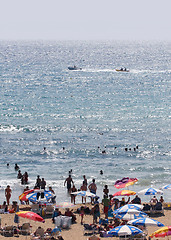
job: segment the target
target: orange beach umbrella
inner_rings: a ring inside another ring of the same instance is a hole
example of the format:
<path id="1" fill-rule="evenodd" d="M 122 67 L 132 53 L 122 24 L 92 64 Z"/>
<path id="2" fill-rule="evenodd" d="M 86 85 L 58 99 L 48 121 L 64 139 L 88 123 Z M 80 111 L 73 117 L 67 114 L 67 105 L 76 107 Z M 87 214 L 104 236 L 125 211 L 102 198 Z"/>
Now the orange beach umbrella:
<path id="1" fill-rule="evenodd" d="M 136 193 L 136 192 L 128 190 L 121 190 L 123 191 L 119 191 L 114 194 L 113 193 L 113 197 L 118 196 L 126 196 L 135 195 Z"/>

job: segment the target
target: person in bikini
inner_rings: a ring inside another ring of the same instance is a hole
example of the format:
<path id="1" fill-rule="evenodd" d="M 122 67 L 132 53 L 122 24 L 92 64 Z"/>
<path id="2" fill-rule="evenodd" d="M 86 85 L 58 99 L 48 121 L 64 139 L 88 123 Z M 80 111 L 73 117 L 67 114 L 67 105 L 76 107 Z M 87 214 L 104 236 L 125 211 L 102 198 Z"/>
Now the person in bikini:
<path id="1" fill-rule="evenodd" d="M 12 190 L 11 190 L 9 185 L 7 185 L 7 188 L 5 190 L 5 196 L 7 201 L 7 205 L 9 205 L 9 203 L 11 196 Z"/>

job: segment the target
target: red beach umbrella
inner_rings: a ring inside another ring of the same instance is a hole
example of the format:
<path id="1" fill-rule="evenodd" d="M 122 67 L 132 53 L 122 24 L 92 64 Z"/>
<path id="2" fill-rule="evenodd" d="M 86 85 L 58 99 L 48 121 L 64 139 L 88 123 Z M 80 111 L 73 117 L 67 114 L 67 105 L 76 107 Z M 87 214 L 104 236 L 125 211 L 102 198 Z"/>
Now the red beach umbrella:
<path id="1" fill-rule="evenodd" d="M 35 189 L 31 189 L 29 190 L 28 190 L 23 193 L 19 196 L 19 200 L 22 201 L 27 201 L 27 197 L 26 199 L 27 194 L 31 193 L 35 191 Z"/>
<path id="2" fill-rule="evenodd" d="M 45 221 L 41 216 L 33 212 L 29 211 L 19 211 L 21 212 L 16 212 L 16 214 L 20 217 L 26 218 L 34 221 L 43 222 L 44 224 Z"/>

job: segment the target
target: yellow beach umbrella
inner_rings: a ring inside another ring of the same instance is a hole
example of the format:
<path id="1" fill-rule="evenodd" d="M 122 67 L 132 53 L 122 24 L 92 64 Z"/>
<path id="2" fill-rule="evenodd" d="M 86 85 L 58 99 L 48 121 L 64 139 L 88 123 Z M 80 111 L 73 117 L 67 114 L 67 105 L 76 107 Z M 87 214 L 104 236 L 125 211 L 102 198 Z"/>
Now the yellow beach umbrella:
<path id="1" fill-rule="evenodd" d="M 159 229 L 150 235 L 150 237 L 162 237 L 167 236 L 167 232 L 169 236 L 171 231 L 171 226 L 166 226 L 164 227 L 163 227 Z"/>

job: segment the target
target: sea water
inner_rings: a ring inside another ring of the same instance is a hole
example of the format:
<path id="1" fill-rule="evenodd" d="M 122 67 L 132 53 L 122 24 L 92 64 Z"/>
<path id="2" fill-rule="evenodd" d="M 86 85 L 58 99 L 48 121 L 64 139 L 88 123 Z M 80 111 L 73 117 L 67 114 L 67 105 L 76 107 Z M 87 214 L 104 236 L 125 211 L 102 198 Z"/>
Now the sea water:
<path id="1" fill-rule="evenodd" d="M 171 44 L 167 42 L 77 42 L 41 42 L 22 42 L 0 41 L 1 52 L 0 57 L 0 170 L 0 203 L 5 199 L 4 190 L 9 183 L 12 189 L 12 200 L 16 200 L 25 188 L 17 178 L 17 172 L 13 169 L 16 162 L 19 166 L 23 174 L 26 170 L 29 175 L 29 187 L 34 188 L 37 175 L 46 179 L 47 186 L 52 186 L 56 193 L 58 202 L 69 200 L 64 182 L 70 169 L 72 169 L 72 177 L 77 189 L 81 187 L 84 173 L 90 183 L 94 177 L 98 186 L 97 194 L 102 198 L 102 190 L 105 184 L 109 185 L 110 195 L 118 191 L 114 186 L 115 181 L 124 177 L 136 177 L 140 181 L 128 188 L 137 192 L 151 186 L 159 188 L 171 182 L 171 159 L 170 140 L 171 132 L 170 123 L 171 89 L 170 85 L 171 73 Z M 168 190 L 164 192 L 164 200 L 171 201 L 171 191 Z M 131 72 L 116 72 L 115 68 L 126 67 Z M 75 65 L 83 70 L 71 71 L 67 68 Z M 149 200 L 149 197 L 141 196 L 143 200 Z M 75 202 L 80 202 L 81 198 L 77 197 Z M 100 175 L 100 170 L 103 170 L 103 175 Z M 134 150 L 137 145 L 138 149 Z"/>

